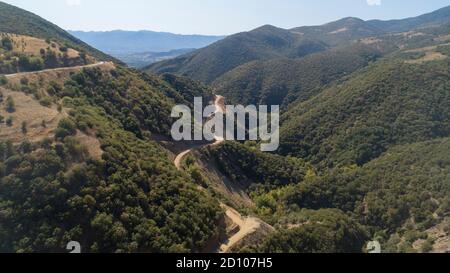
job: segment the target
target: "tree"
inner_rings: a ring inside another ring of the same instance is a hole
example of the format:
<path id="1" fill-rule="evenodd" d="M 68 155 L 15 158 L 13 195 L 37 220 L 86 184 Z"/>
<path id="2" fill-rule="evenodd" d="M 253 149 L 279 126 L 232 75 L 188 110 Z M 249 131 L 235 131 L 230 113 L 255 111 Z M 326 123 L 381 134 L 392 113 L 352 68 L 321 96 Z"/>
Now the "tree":
<path id="1" fill-rule="evenodd" d="M 27 133 L 27 123 L 28 122 L 24 121 L 22 123 L 21 129 L 23 134 L 26 135 Z"/>
<path id="2" fill-rule="evenodd" d="M 49 49 L 46 53 L 44 59 L 44 63 L 46 68 L 55 68 L 59 66 L 59 63 L 58 58 L 55 52 L 54 51 Z"/>
<path id="3" fill-rule="evenodd" d="M 80 57 L 86 65 L 87 61 L 87 54 L 84 52 L 80 52 L 79 57 L 80 55 Z"/>
<path id="4" fill-rule="evenodd" d="M 7 84 L 8 83 L 8 79 L 3 75 L 1 75 L 0 78 L 0 85 L 2 86 Z"/>
<path id="5" fill-rule="evenodd" d="M 3 39 L 2 37 L 1 43 L 2 47 L 6 50 L 9 51 L 13 50 L 13 44 L 12 40 L 8 37 L 4 37 Z"/>
<path id="6" fill-rule="evenodd" d="M 15 103 L 12 97 L 10 96 L 8 96 L 6 102 L 6 111 L 10 113 L 11 113 L 15 112 L 16 108 L 15 110 Z"/>
<path id="7" fill-rule="evenodd" d="M 19 67 L 20 69 L 24 71 L 38 71 L 43 69 L 44 67 L 44 62 L 41 57 L 30 57 L 23 55 L 22 54 L 19 58 L 19 63 L 18 61 Z"/>
<path id="8" fill-rule="evenodd" d="M 13 118 L 12 117 L 8 117 L 6 120 L 6 125 L 10 127 L 13 125 Z"/>
<path id="9" fill-rule="evenodd" d="M 58 139 L 63 139 L 68 136 L 73 135 L 75 135 L 76 131 L 76 125 L 71 119 L 65 118 L 59 122 L 58 127 L 55 131 L 55 138 Z"/>
<path id="10" fill-rule="evenodd" d="M 20 80 L 21 85 L 28 85 L 29 83 L 29 82 L 28 78 L 24 77 L 23 76 Z"/>
<path id="11" fill-rule="evenodd" d="M 426 240 L 425 241 L 422 245 L 421 247 L 421 251 L 424 253 L 428 253 L 432 251 L 433 249 L 434 243 L 433 239 L 430 238 Z"/>

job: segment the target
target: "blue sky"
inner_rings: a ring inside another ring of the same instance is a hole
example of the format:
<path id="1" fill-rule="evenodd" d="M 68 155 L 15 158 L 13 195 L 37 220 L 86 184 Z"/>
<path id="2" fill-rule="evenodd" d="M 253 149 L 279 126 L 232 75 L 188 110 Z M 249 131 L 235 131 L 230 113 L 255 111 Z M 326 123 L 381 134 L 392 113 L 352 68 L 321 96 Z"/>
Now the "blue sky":
<path id="1" fill-rule="evenodd" d="M 246 31 L 265 24 L 271 24 L 279 27 L 288 28 L 306 25 L 317 25 L 349 16 L 358 17 L 364 19 L 393 19 L 410 17 L 433 11 L 450 4 L 450 0 L 281 0 L 126 0 L 1 0 L 35 13 L 56 24 L 66 29 L 75 30 L 112 30 L 116 29 L 133 30 L 145 30 L 164 31 L 185 34 L 213 34 L 226 35 L 242 31 Z"/>

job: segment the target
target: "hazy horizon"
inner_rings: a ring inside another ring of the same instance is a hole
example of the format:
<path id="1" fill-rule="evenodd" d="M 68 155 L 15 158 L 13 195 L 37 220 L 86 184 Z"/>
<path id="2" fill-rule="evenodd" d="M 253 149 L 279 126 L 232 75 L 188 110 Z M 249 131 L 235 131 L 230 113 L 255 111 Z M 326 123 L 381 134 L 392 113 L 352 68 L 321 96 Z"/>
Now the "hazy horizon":
<path id="1" fill-rule="evenodd" d="M 156 1 L 148 0 L 135 0 L 131 1 L 113 0 L 43 0 L 39 1 L 21 0 L 6 0 L 5 2 L 32 12 L 50 21 L 67 30 L 76 31 L 112 31 L 116 30 L 131 31 L 145 31 L 164 32 L 187 35 L 216 35 L 221 36 L 249 30 L 268 24 L 283 28 L 290 28 L 311 25 L 320 25 L 346 17 L 357 17 L 365 20 L 378 19 L 382 20 L 399 19 L 421 15 L 448 6 L 448 1 L 444 0 L 426 1 L 414 0 L 410 1 L 394 0 L 348 0 L 336 1 L 330 0 L 318 1 L 284 0 L 249 0 L 245 1 L 233 0 L 193 0 L 189 1 L 177 0 Z"/>

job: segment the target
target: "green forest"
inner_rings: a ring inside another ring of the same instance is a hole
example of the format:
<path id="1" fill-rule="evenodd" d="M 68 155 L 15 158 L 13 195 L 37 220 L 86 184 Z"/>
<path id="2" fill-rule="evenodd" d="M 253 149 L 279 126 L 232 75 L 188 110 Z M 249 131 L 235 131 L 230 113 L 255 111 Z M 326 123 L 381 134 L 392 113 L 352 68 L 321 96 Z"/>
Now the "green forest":
<path id="1" fill-rule="evenodd" d="M 185 252 L 200 251 L 217 231 L 216 224 L 221 214 L 218 203 L 195 189 L 195 181 L 176 170 L 162 148 L 148 138 L 148 128 L 165 128 L 163 122 L 151 118 L 151 113 L 145 113 L 156 93 L 151 96 L 150 90 L 142 90 L 136 85 L 146 85 L 144 80 L 133 81 L 131 72 L 113 70 L 110 74 L 104 74 L 97 69 L 87 69 L 71 77 L 56 95 L 63 98 L 64 106 L 70 108 L 70 117 L 61 120 L 55 134 L 55 139 L 46 139 L 39 143 L 25 142 L 16 147 L 9 142 L 2 142 L 1 149 L 2 158 L 0 166 L 0 251 L 27 252 L 61 252 L 69 240 L 76 240 L 83 243 L 86 252 Z M 94 131 L 101 142 L 103 153 L 101 160 L 91 159 L 85 149 L 73 136 L 77 131 Z M 131 113 L 123 114 L 119 110 L 134 99 L 139 100 L 142 106 Z M 126 96 L 120 92 L 125 84 L 130 88 Z M 141 119 L 135 112 L 144 113 L 149 118 Z M 98 100 L 103 100 L 105 104 L 99 104 Z M 153 104 L 163 108 L 164 104 Z M 97 96 L 90 96 L 94 90 Z M 121 73 L 131 73 L 126 77 Z"/>

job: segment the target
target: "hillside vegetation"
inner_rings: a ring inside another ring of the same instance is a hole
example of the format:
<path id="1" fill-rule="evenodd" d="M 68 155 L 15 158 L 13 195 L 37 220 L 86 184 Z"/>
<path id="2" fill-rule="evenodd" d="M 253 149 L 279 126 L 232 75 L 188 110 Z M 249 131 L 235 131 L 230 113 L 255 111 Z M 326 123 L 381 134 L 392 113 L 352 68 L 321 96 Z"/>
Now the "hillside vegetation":
<path id="1" fill-rule="evenodd" d="M 79 51 L 83 51 L 101 60 L 113 60 L 111 57 L 95 49 L 74 37 L 59 27 L 34 14 L 3 2 L 0 2 L 0 32 L 10 33 L 24 35 L 44 39 L 54 39 L 62 43 L 67 43 L 67 46 L 74 48 Z"/>
<path id="2" fill-rule="evenodd" d="M 281 132 L 281 153 L 293 155 L 309 160 L 323 167 L 332 167 L 338 165 L 364 164 L 377 157 L 392 145 L 410 143 L 448 136 L 450 132 L 449 113 L 450 95 L 448 87 L 450 83 L 448 74 L 449 59 L 441 61 L 433 61 L 420 64 L 408 64 L 399 60 L 381 61 L 356 74 L 342 84 L 337 84 L 328 88 L 311 100 L 292 107 L 290 111 L 284 114 Z"/>
<path id="3" fill-rule="evenodd" d="M 27 252 L 63 252 L 68 241 L 75 240 L 83 243 L 85 252 L 170 252 L 201 251 L 206 245 L 208 240 L 218 232 L 215 225 L 220 215 L 220 207 L 210 197 L 197 191 L 194 181 L 177 171 L 162 148 L 150 139 L 150 132 L 166 133 L 170 121 L 161 118 L 167 116 L 175 101 L 167 98 L 157 85 L 173 88 L 169 83 L 157 78 L 142 77 L 139 73 L 120 68 L 108 72 L 93 67 L 74 74 L 62 85 L 54 84 L 52 96 L 60 99 L 69 116 L 61 120 L 54 132 L 54 138 L 46 138 L 39 142 L 29 142 L 25 135 L 21 144 L 14 147 L 9 140 L 2 140 L 2 152 L 0 187 L 1 220 L 0 229 L 0 251 Z M 98 159 L 93 158 L 77 136 L 77 130 L 97 138 L 101 144 L 102 156 Z"/>
<path id="4" fill-rule="evenodd" d="M 1 42 L 0 43 L 0 74 L 10 74 L 22 72 L 38 71 L 45 69 L 51 69 L 61 67 L 82 66 L 96 62 L 95 58 L 92 57 L 83 52 L 79 52 L 69 47 L 61 45 L 56 42 L 49 39 L 45 40 L 29 36 L 19 35 L 7 33 L 0 33 Z"/>
<path id="5" fill-rule="evenodd" d="M 376 40 L 378 36 L 392 36 L 400 32 L 419 31 L 448 25 L 450 16 L 450 6 L 428 14 L 413 18 L 390 21 L 366 21 L 356 18 L 346 18 L 319 26 L 308 26 L 295 28 L 287 30 L 267 25 L 248 32 L 244 32 L 229 36 L 209 46 L 191 53 L 183 55 L 174 59 L 159 62 L 151 65 L 143 70 L 151 73 L 173 73 L 190 77 L 208 84 L 213 82 L 229 71 L 240 66 L 253 61 L 261 61 L 280 58 L 297 58 L 326 50 L 330 48 L 348 45 L 362 39 Z M 396 40 L 401 37 L 390 37 L 391 40 Z M 410 35 L 413 40 L 418 36 Z"/>
<path id="6" fill-rule="evenodd" d="M 229 142 L 203 152 L 214 159 L 220 172 L 235 184 L 241 183 L 253 203 L 245 211 L 274 226 L 277 230 L 261 240 L 240 250 L 246 252 L 362 252 L 369 240 L 380 240 L 384 252 L 449 252 L 448 197 L 450 193 L 449 159 L 450 109 L 448 44 L 450 40 L 448 26 L 439 15 L 444 9 L 436 12 L 436 25 L 430 16 L 421 17 L 412 25 L 427 27 L 419 29 L 408 29 L 400 33 L 383 33 L 364 38 L 364 32 L 377 31 L 370 23 L 350 18 L 319 27 L 315 31 L 324 31 L 319 36 L 338 47 L 295 59 L 281 58 L 246 63 L 226 73 L 213 82 L 216 94 L 225 95 L 228 104 L 280 104 L 284 110 L 281 119 L 281 148 L 274 154 L 263 154 L 258 151 L 258 144 Z M 363 32 L 354 34 L 357 39 L 349 42 L 345 35 L 346 30 L 330 33 L 339 23 L 348 24 Z"/>
<path id="7" fill-rule="evenodd" d="M 326 45 L 318 41 L 310 39 L 306 39 L 299 35 L 286 30 L 267 25 L 254 30 L 229 36 L 207 47 L 185 55 L 176 58 L 151 65 L 144 70 L 160 73 L 173 73 L 183 75 L 206 83 L 210 83 L 222 75 L 230 70 L 248 62 L 256 60 L 264 60 L 283 57 L 300 57 L 327 49 Z"/>
<path id="8" fill-rule="evenodd" d="M 256 61 L 241 66 L 227 73 L 214 82 L 215 92 L 224 96 L 233 104 L 280 105 L 284 107 L 297 100 L 305 101 L 313 96 L 324 86 L 343 77 L 344 77 L 376 60 L 382 56 L 382 52 L 370 46 L 362 45 L 357 45 L 350 47 L 330 50 L 325 52 L 313 54 L 304 58 L 296 59 L 276 59 L 268 61 Z"/>

